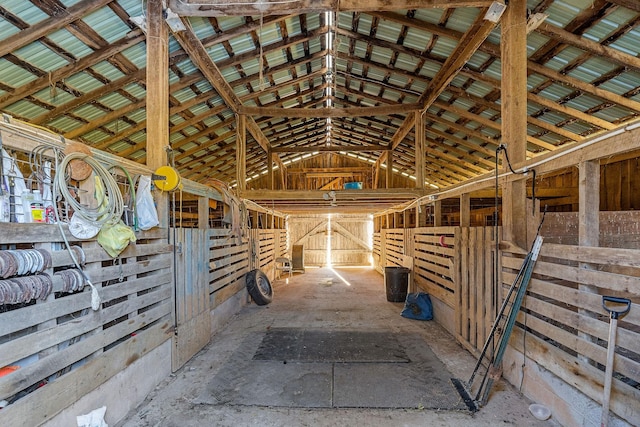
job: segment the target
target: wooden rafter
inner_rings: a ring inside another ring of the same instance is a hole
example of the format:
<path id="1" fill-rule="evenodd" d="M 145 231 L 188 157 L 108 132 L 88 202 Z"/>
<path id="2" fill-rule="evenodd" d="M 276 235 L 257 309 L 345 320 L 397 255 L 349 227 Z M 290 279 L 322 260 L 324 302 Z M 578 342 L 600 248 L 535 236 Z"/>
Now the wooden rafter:
<path id="1" fill-rule="evenodd" d="M 262 13 L 270 15 L 278 15 L 292 13 L 313 13 L 338 10 L 355 12 L 356 11 L 387 10 L 429 8 L 483 7 L 489 6 L 493 0 L 339 0 L 302 0 L 294 3 L 286 2 L 266 2 L 258 5 L 254 2 L 232 2 L 216 0 L 170 0 L 169 5 L 172 10 L 183 16 L 237 16 L 258 15 Z"/>

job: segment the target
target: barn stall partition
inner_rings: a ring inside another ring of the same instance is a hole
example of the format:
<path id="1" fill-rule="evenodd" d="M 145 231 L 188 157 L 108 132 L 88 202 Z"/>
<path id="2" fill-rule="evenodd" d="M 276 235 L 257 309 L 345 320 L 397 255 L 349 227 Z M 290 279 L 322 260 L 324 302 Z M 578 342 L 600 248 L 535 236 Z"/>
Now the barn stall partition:
<path id="1" fill-rule="evenodd" d="M 250 216 L 276 218 L 264 223 L 265 228 L 284 224 L 283 217 L 253 205 L 240 216 L 242 224 L 235 224 L 228 214 L 231 209 L 218 190 L 185 180 L 181 191 L 169 194 L 156 191 L 161 225 L 146 231 L 135 231 L 135 238 L 117 258 L 109 255 L 94 238 L 80 239 L 71 234 L 67 225 L 39 223 L 0 223 L 0 253 L 5 274 L 0 319 L 0 399 L 6 401 L 0 413 L 0 425 L 73 425 L 76 416 L 105 405 L 112 417 L 121 418 L 141 401 L 162 380 L 178 368 L 209 342 L 212 332 L 219 329 L 247 300 L 243 275 L 252 268 L 264 268 L 273 278 L 272 267 L 275 250 L 281 247 L 282 230 L 251 228 Z M 53 135 L 6 118 L 0 129 L 3 147 L 15 160 L 15 166 L 23 171 L 27 184 L 35 188 L 37 179 L 29 175 L 28 153 L 44 144 L 50 149 L 63 149 L 68 143 Z M 152 175 L 144 166 L 92 149 L 92 156 L 105 165 L 117 165 L 113 174 L 125 193 L 129 182 L 121 173 L 125 169 L 132 175 Z M 99 307 L 92 308 L 92 293 L 83 274 L 89 279 L 100 297 Z M 29 264 L 13 272 L 8 268 L 15 261 Z M 251 248 L 261 248 L 256 254 Z"/>
<path id="2" fill-rule="evenodd" d="M 639 156 L 636 143 L 626 134 L 617 146 L 602 138 L 574 156 L 576 149 L 570 149 L 566 160 L 559 156 L 550 159 L 550 163 L 538 162 L 539 171 L 546 174 L 539 181 L 538 196 L 542 198 L 525 232 L 530 243 L 542 218 L 541 205 L 546 204 L 549 210 L 540 231 L 544 241 L 503 361 L 503 375 L 528 397 L 551 408 L 554 418 L 564 425 L 598 425 L 600 421 L 608 343 L 609 315 L 603 307 L 603 296 L 626 298 L 631 301 L 629 313 L 618 322 L 618 337 L 615 349 L 611 409 L 622 425 L 640 425 L 640 316 L 640 217 L 636 211 L 638 178 L 624 178 L 611 172 L 636 168 Z M 432 295 L 435 319 L 457 338 L 460 344 L 473 354 L 478 355 L 495 320 L 496 311 L 516 277 L 528 249 L 504 238 L 504 227 L 479 226 L 493 219 L 488 209 L 482 208 L 465 216 L 473 226 L 403 228 L 398 220 L 407 216 L 385 212 L 375 218 L 374 257 L 378 271 L 388 265 L 400 265 L 410 256 L 414 267 L 413 289 Z M 555 196 L 556 187 L 566 187 L 575 186 L 575 197 Z M 469 187 L 469 193 L 454 191 L 449 197 L 469 198 L 472 191 L 482 192 L 483 186 Z M 462 211 L 448 216 L 457 222 L 466 215 Z M 594 176 L 601 195 L 594 198 Z M 423 206 L 404 208 L 413 211 L 428 210 Z M 531 181 L 527 193 L 532 194 Z"/>

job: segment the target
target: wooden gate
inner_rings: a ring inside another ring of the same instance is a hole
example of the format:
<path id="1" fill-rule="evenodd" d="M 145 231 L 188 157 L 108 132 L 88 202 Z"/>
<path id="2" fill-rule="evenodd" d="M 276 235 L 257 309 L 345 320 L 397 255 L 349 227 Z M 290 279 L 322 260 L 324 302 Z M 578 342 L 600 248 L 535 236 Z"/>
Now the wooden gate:
<path id="1" fill-rule="evenodd" d="M 495 263 L 495 227 L 465 227 L 461 229 L 460 246 L 460 277 L 457 291 L 456 312 L 456 325 L 458 340 L 472 353 L 477 354 L 482 348 L 490 331 L 501 302 L 500 278 L 495 279 L 496 270 Z M 499 265 L 497 271 L 500 276 L 501 267 Z"/>
<path id="2" fill-rule="evenodd" d="M 207 230 L 181 228 L 176 230 L 176 248 L 175 267 L 176 275 L 175 302 L 176 330 L 174 336 L 174 345 L 172 353 L 172 371 L 176 371 L 209 342 L 211 334 L 210 302 L 209 293 L 209 266 Z"/>
<path id="3" fill-rule="evenodd" d="M 366 216 L 349 216 L 341 215 L 339 216 L 332 216 L 329 220 L 329 226 L 331 237 L 331 265 L 370 265 L 370 259 L 372 251 L 372 242 L 369 241 L 369 227 L 373 221 Z"/>
<path id="4" fill-rule="evenodd" d="M 289 218 L 290 232 L 292 245 L 304 245 L 304 265 L 323 266 L 328 264 L 335 265 L 370 265 L 370 258 L 373 250 L 369 235 L 372 227 L 372 220 L 366 215 L 343 215 L 337 216 L 316 215 L 312 216 L 298 216 Z M 326 259 L 329 253 L 332 259 Z"/>

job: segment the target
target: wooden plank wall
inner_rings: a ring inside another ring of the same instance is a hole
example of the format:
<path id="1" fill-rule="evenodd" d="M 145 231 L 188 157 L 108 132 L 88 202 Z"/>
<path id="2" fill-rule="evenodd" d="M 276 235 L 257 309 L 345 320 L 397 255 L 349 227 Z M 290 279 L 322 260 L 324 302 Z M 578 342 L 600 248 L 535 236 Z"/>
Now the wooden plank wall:
<path id="1" fill-rule="evenodd" d="M 291 245 L 303 245 L 304 249 L 304 266 L 323 266 L 326 264 L 327 242 L 326 235 L 328 226 L 326 215 L 306 215 L 304 216 L 292 216 L 289 218 L 290 236 L 290 241 Z"/>
<path id="2" fill-rule="evenodd" d="M 176 253 L 175 297 L 176 323 L 175 345 L 172 354 L 172 372 L 176 371 L 210 341 L 211 331 L 209 288 L 207 262 L 206 230 L 181 228 L 175 230 L 177 248 Z"/>
<path id="3" fill-rule="evenodd" d="M 608 334 L 608 317 L 602 307 L 602 295 L 629 297 L 633 302 L 630 313 L 619 322 L 612 401 L 612 411 L 632 425 L 640 425 L 640 391 L 637 385 L 640 381 L 640 249 L 578 247 L 545 242 L 511 340 L 511 347 L 526 354 L 527 358 L 575 387 L 595 401 L 601 403 Z M 404 254 L 411 246 L 405 244 L 408 235 L 413 237 L 414 280 L 417 287 L 451 307 L 455 311 L 457 340 L 471 352 L 477 354 L 484 344 L 504 295 L 521 266 L 524 254 L 515 250 L 500 257 L 498 269 L 500 289 L 493 287 L 495 246 L 494 227 L 429 227 L 410 230 L 400 229 L 380 230 L 375 240 L 380 241 L 378 271 L 387 265 L 402 265 Z M 590 293 L 580 284 L 598 288 L 598 293 Z M 546 387 L 537 381 L 532 381 L 524 387 Z M 631 213 L 610 213 L 617 218 Z M 440 244 L 440 236 L 444 236 L 445 247 Z"/>
<path id="4" fill-rule="evenodd" d="M 375 232 L 373 235 L 373 258 L 374 268 L 382 274 L 382 265 L 383 265 L 382 261 L 383 257 L 382 248 L 382 232 Z"/>
<path id="5" fill-rule="evenodd" d="M 488 336 L 495 319 L 501 303 L 501 294 L 498 284 L 501 279 L 495 280 L 496 273 L 495 268 L 495 227 L 462 227 L 459 236 L 455 240 L 459 245 L 459 277 L 456 297 L 454 304 L 456 311 L 456 330 L 459 342 L 465 346 L 471 353 L 478 355 L 482 348 Z M 499 237 L 502 229 L 498 229 Z M 498 274 L 500 274 L 500 266 L 498 266 Z"/>
<path id="6" fill-rule="evenodd" d="M 499 297 L 494 294 L 500 291 L 494 284 L 494 264 L 495 244 L 493 227 L 422 227 L 413 229 L 383 229 L 374 235 L 374 267 L 383 275 L 385 266 L 407 266 L 407 257 L 412 258 L 412 281 L 409 291 L 422 291 L 441 301 L 454 311 L 456 338 L 470 351 L 477 354 L 482 347 L 496 315 Z"/>
<path id="7" fill-rule="evenodd" d="M 594 248 L 544 243 L 518 321 L 511 344 L 516 350 L 525 353 L 526 357 L 578 389 L 596 402 L 601 403 L 609 326 L 608 315 L 602 307 L 602 294 L 630 298 L 633 302 L 629 314 L 619 321 L 612 395 L 611 400 L 611 410 L 631 425 L 640 425 L 640 391 L 638 387 L 640 380 L 640 249 Z M 521 258 L 504 256 L 503 260 L 505 285 L 512 281 L 521 263 Z M 597 288 L 597 293 L 590 292 L 581 284 Z M 528 387 L 536 387 L 536 384 L 524 384 Z"/>
<path id="8" fill-rule="evenodd" d="M 391 266 L 403 266 L 405 251 L 405 229 L 389 229 L 381 231 L 384 235 L 385 249 L 385 256 L 383 260 L 382 267 Z"/>
<path id="9" fill-rule="evenodd" d="M 368 226 L 371 220 L 365 215 L 342 215 L 332 217 L 331 222 L 331 264 L 335 266 L 355 266 L 370 265 L 370 259 L 371 251 L 368 240 Z"/>
<path id="10" fill-rule="evenodd" d="M 282 235 L 286 232 L 284 230 L 274 229 L 253 229 L 249 231 L 252 247 L 255 252 L 250 269 L 260 268 L 272 281 L 275 276 L 275 258 L 280 255 Z"/>
<path id="11" fill-rule="evenodd" d="M 206 229 L 208 256 L 208 290 L 211 310 L 216 308 L 245 287 L 244 276 L 249 270 L 250 259 L 247 255 L 250 248 L 249 240 L 245 238 L 240 242 L 233 237 L 231 229 Z"/>
<path id="12" fill-rule="evenodd" d="M 414 250 L 414 280 L 419 288 L 442 301 L 450 307 L 455 308 L 455 293 L 456 289 L 454 280 L 456 276 L 455 254 L 458 250 L 456 236 L 459 232 L 459 227 L 425 227 L 415 229 L 414 239 L 415 243 Z"/>
<path id="13" fill-rule="evenodd" d="M 94 240 L 78 241 L 67 233 L 70 244 L 81 246 L 86 255 L 86 265 L 84 269 L 98 289 L 103 305 L 98 312 L 90 308 L 91 298 L 88 285 L 82 292 L 62 292 L 62 280 L 55 280 L 53 291 L 44 301 L 37 300 L 23 305 L 5 305 L 0 315 L 0 366 L 20 365 L 18 370 L 0 378 L 0 399 L 12 400 L 21 391 L 32 388 L 36 389 L 0 411 L 0 426 L 38 425 L 60 412 L 173 336 L 172 299 L 172 248 L 166 241 L 166 232 L 158 229 L 140 233 L 137 242 L 130 245 L 115 262 Z M 53 266 L 45 271 L 49 275 L 72 266 L 72 260 L 63 246 L 59 228 L 53 225 L 0 223 L 0 233 L 3 237 L 0 249 L 20 249 L 41 248 L 52 252 Z"/>

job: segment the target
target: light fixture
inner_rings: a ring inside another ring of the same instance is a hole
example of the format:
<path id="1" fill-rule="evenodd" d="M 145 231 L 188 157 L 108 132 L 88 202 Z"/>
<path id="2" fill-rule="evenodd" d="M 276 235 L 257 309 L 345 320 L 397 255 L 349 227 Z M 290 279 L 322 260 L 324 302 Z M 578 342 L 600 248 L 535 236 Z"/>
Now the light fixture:
<path id="1" fill-rule="evenodd" d="M 173 32 L 178 32 L 185 31 L 186 28 L 179 15 L 178 15 L 169 8 L 165 8 L 165 20 L 168 25 Z"/>
<path id="2" fill-rule="evenodd" d="M 142 30 L 144 34 L 147 34 L 147 29 L 146 20 L 144 16 L 142 15 L 138 15 L 140 16 L 134 16 L 130 17 L 130 21 L 132 22 Z"/>
<path id="3" fill-rule="evenodd" d="M 547 14 L 538 12 L 530 16 L 527 22 L 527 24 L 526 33 L 529 34 L 539 27 L 548 17 L 548 15 Z"/>
<path id="4" fill-rule="evenodd" d="M 336 201 L 336 192 L 332 190 L 328 192 L 323 194 L 323 199 L 326 201 L 330 201 L 330 206 L 337 206 Z"/>
<path id="5" fill-rule="evenodd" d="M 484 19 L 494 23 L 497 23 L 506 9 L 506 5 L 502 2 L 494 1 L 490 6 L 485 15 Z"/>

